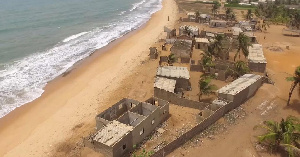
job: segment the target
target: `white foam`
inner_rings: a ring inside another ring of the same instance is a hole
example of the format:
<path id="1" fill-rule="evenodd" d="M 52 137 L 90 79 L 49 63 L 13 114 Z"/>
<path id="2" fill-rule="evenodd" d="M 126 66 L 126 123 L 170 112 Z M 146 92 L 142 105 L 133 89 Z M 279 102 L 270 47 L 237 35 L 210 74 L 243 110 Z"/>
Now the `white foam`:
<path id="1" fill-rule="evenodd" d="M 41 96 L 44 91 L 43 89 L 48 82 L 63 73 L 78 61 L 83 59 L 90 55 L 93 51 L 106 45 L 112 41 L 139 27 L 148 21 L 153 13 L 161 9 L 161 0 L 151 0 L 139 4 L 139 9 L 137 9 L 124 16 L 121 21 L 109 24 L 106 27 L 98 28 L 88 32 L 83 32 L 69 37 L 63 40 L 63 42 L 48 50 L 34 54 L 8 65 L 4 65 L 5 69 L 0 71 L 0 117 L 4 116 L 14 109 L 34 100 L 35 99 Z M 154 7 L 146 7 L 150 5 Z"/>
<path id="2" fill-rule="evenodd" d="M 63 40 L 63 42 L 67 42 L 77 38 L 83 35 L 89 33 L 87 32 L 82 32 L 80 33 L 79 33 L 75 35 L 73 35 Z"/>
<path id="3" fill-rule="evenodd" d="M 123 11 L 119 14 L 117 15 L 122 15 L 126 13 L 126 11 Z"/>
<path id="4" fill-rule="evenodd" d="M 134 6 L 129 10 L 132 11 L 134 10 L 141 5 L 147 1 L 145 0 L 143 0 L 140 2 L 132 4 Z"/>

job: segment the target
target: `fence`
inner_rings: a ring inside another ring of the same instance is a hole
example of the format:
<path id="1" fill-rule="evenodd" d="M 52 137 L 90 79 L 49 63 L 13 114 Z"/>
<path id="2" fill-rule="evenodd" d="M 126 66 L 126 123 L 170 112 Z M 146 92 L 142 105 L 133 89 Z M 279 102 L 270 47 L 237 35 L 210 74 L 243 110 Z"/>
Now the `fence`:
<path id="1" fill-rule="evenodd" d="M 188 131 L 184 134 L 177 138 L 176 139 L 165 146 L 164 147 L 153 154 L 152 157 L 163 157 L 167 155 L 191 139 L 196 135 L 198 134 L 214 123 L 219 119 L 226 113 L 225 110 L 225 106 L 222 107 L 218 109 L 218 110 L 208 117 L 201 122 L 193 128 Z"/>

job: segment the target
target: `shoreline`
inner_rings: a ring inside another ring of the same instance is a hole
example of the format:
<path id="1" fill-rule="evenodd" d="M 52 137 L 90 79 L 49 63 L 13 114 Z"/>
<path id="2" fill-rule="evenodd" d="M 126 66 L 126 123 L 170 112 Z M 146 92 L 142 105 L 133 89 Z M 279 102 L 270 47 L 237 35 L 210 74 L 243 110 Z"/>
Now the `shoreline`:
<path id="1" fill-rule="evenodd" d="M 101 108 L 98 99 L 103 99 L 109 95 L 109 92 L 118 87 L 119 83 L 127 76 L 131 74 L 131 69 L 136 68 L 137 64 L 148 56 L 148 50 L 151 45 L 157 41 L 162 34 L 164 25 L 174 25 L 176 18 L 171 15 L 175 9 L 169 3 L 176 3 L 172 0 L 162 0 L 163 5 L 162 9 L 153 14 L 147 22 L 137 29 L 108 44 L 107 46 L 97 50 L 88 57 L 77 63 L 69 70 L 48 83 L 44 89 L 42 96 L 29 103 L 17 108 L 2 118 L 0 120 L 0 134 L 1 140 L 0 144 L 1 148 L 0 155 L 15 156 L 21 154 L 31 156 L 43 156 L 53 151 L 52 144 L 56 144 L 61 141 L 68 138 L 70 129 L 82 121 L 93 120 L 98 108 Z M 167 16 L 170 16 L 170 22 L 167 21 Z M 42 134 L 52 134 L 46 137 Z M 60 121 L 68 121 L 67 124 Z M 78 113 L 79 110 L 85 113 Z M 166 19 L 161 20 L 161 16 Z M 136 43 L 137 39 L 139 44 Z"/>

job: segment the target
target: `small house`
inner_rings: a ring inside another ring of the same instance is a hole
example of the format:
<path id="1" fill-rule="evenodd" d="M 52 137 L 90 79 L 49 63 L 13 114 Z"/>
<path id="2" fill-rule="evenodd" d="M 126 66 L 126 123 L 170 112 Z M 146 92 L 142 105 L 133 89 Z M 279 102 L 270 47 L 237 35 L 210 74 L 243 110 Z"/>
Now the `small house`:
<path id="1" fill-rule="evenodd" d="M 150 49 L 150 53 L 149 56 L 150 54 L 150 59 L 157 59 L 158 57 L 158 52 L 156 47 L 152 47 L 148 48 Z"/>
<path id="2" fill-rule="evenodd" d="M 190 75 L 188 70 L 187 67 L 168 66 L 161 66 L 163 67 L 158 67 L 157 70 L 156 76 L 158 77 L 162 77 L 170 79 L 176 80 L 176 89 L 180 88 L 184 90 L 189 90 L 191 86 L 189 79 L 190 79 Z M 173 83 L 175 82 L 171 82 L 169 83 Z M 173 91 L 173 88 L 172 89 Z"/>
<path id="3" fill-rule="evenodd" d="M 180 59 L 180 61 L 178 62 L 185 63 L 189 63 L 190 61 L 190 59 L 192 55 L 192 41 L 184 40 L 176 40 L 170 50 L 171 50 L 171 54 L 174 54 L 176 58 Z"/>
<path id="4" fill-rule="evenodd" d="M 258 44 L 252 44 L 252 46 L 249 46 L 249 54 L 247 58 L 248 58 L 248 65 L 249 67 L 252 71 L 257 72 L 264 73 L 265 71 L 267 62 L 265 57 L 264 57 L 262 45 Z"/>
<path id="5" fill-rule="evenodd" d="M 227 21 L 223 20 L 211 20 L 209 24 L 211 28 L 212 27 L 227 27 Z"/>
<path id="6" fill-rule="evenodd" d="M 210 41 L 206 38 L 195 38 L 195 49 L 207 50 L 209 42 Z"/>

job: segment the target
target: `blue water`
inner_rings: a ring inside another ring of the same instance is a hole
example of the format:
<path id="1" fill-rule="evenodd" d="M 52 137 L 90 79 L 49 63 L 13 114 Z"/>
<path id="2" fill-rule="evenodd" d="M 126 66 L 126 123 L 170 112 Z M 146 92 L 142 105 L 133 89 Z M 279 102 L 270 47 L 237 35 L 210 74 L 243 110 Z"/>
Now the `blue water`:
<path id="1" fill-rule="evenodd" d="M 139 27 L 150 19 L 150 16 L 155 12 L 161 9 L 161 0 L 62 0 L 0 0 L 0 118 L 4 116 L 14 109 L 39 97 L 43 92 L 43 88 L 48 82 L 64 72 L 74 64 L 79 61 L 90 55 L 94 50 L 102 47 L 114 40 Z"/>

